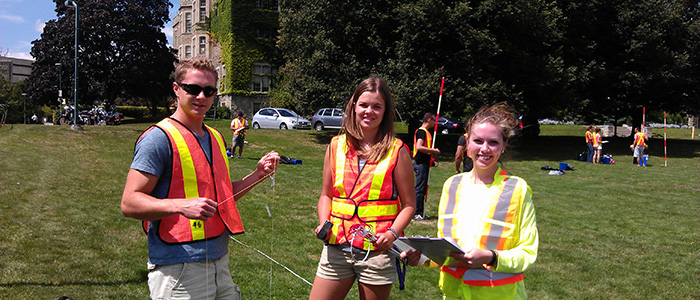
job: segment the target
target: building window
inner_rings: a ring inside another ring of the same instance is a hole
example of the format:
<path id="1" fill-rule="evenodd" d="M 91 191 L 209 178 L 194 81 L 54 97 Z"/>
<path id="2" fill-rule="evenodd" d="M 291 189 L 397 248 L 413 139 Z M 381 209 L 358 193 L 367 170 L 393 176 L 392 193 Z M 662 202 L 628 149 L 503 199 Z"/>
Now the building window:
<path id="1" fill-rule="evenodd" d="M 192 47 L 190 46 L 186 46 L 185 49 L 185 58 L 189 58 L 192 57 Z"/>
<path id="2" fill-rule="evenodd" d="M 270 36 L 270 32 L 267 30 L 256 29 L 255 31 L 256 33 L 256 37 L 261 38 L 269 38 Z"/>
<path id="3" fill-rule="evenodd" d="M 192 14 L 190 13 L 186 13 L 185 16 L 185 33 L 191 33 L 192 29 Z"/>
<path id="4" fill-rule="evenodd" d="M 269 64 L 261 63 L 255 63 L 254 66 L 252 83 L 252 87 L 251 91 L 256 92 L 267 92 L 270 90 L 271 76 L 271 68 Z"/>
<path id="5" fill-rule="evenodd" d="M 199 54 L 201 55 L 205 55 L 206 53 L 206 37 L 202 37 L 204 36 L 200 37 L 199 38 Z"/>
<path id="6" fill-rule="evenodd" d="M 279 0 L 256 0 L 256 8 L 259 9 L 274 10 L 278 10 L 279 6 Z"/>
<path id="7" fill-rule="evenodd" d="M 199 22 L 205 22 L 206 14 L 206 0 L 202 0 L 201 2 L 200 0 L 199 13 L 200 11 L 199 18 Z"/>

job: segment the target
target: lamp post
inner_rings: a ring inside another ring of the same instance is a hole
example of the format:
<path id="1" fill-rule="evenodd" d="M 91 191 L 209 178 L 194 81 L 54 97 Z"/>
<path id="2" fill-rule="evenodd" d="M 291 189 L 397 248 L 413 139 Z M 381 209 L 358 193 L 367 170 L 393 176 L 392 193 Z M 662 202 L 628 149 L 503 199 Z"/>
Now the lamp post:
<path id="1" fill-rule="evenodd" d="M 78 109 L 78 22 L 79 8 L 78 4 L 76 0 L 67 0 L 65 3 L 66 6 L 75 8 L 75 30 L 74 53 L 74 114 L 74 120 L 73 125 L 71 128 L 75 130 L 83 130 L 80 126 L 77 121 Z"/>
<path id="2" fill-rule="evenodd" d="M 22 93 L 23 101 L 23 124 L 26 124 L 26 99 L 27 93 Z"/>
<path id="3" fill-rule="evenodd" d="M 55 66 L 59 67 L 59 86 L 58 93 L 59 101 L 60 103 L 60 98 L 62 98 L 62 91 L 61 82 L 62 70 L 61 68 L 62 64 L 60 63 L 55 63 Z"/>

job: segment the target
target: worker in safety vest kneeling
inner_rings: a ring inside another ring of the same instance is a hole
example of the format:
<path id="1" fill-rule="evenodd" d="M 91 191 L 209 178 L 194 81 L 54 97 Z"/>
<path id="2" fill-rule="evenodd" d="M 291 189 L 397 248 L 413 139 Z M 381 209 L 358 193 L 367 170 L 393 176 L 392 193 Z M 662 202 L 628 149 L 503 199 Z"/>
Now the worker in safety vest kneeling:
<path id="1" fill-rule="evenodd" d="M 452 176 L 445 182 L 439 207 L 438 226 L 438 236 L 452 239 L 466 252 L 449 254 L 460 263 L 451 267 L 441 266 L 440 287 L 446 299 L 527 299 L 522 273 L 535 262 L 537 256 L 538 238 L 534 206 L 531 197 L 531 190 L 525 181 L 502 170 L 498 165 L 499 158 L 504 153 L 508 139 L 516 122 L 510 107 L 503 102 L 493 106 L 480 109 L 470 120 L 467 126 L 468 137 L 467 152 L 474 161 L 473 171 Z M 408 258 L 408 265 L 417 265 L 420 258 L 420 251 L 402 252 L 402 257 Z M 438 266 L 429 260 L 422 266 Z"/>

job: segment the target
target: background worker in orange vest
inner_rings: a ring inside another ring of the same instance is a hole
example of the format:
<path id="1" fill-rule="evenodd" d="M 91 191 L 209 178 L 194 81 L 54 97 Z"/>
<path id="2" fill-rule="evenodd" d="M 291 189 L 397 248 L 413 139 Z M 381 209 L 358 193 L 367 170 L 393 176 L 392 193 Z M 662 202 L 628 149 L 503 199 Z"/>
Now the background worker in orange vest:
<path id="1" fill-rule="evenodd" d="M 173 115 L 145 131 L 136 143 L 134 157 L 127 178 L 121 202 L 121 210 L 125 216 L 145 221 L 148 237 L 148 283 L 152 299 L 240 299 L 240 289 L 232 281 L 228 264 L 229 255 L 228 246 L 229 234 L 243 231 L 235 204 L 238 199 L 263 179 L 273 173 L 279 160 L 279 155 L 272 151 L 259 160 L 255 170 L 241 180 L 231 182 L 223 135 L 219 132 L 203 123 L 204 116 L 211 106 L 216 92 L 217 73 L 212 63 L 201 56 L 180 61 L 176 68 L 173 89 L 177 99 L 177 108 Z"/>
<path id="2" fill-rule="evenodd" d="M 593 146 L 593 126 L 588 125 L 587 127 L 586 125 L 585 140 L 587 148 L 587 160 L 588 164 L 593 162 L 594 150 L 595 150 Z"/>
<path id="3" fill-rule="evenodd" d="M 440 154 L 440 150 L 436 148 L 432 148 L 432 136 L 430 132 L 434 127 L 435 123 L 435 116 L 430 113 L 426 113 L 423 118 L 421 127 L 418 128 L 414 134 L 414 148 L 412 154 L 414 158 L 413 168 L 415 173 L 415 182 L 416 210 L 414 220 L 422 221 L 428 218 L 425 212 L 425 206 L 429 175 L 429 168 L 431 167 L 433 156 Z"/>
<path id="4" fill-rule="evenodd" d="M 467 147 L 468 135 L 469 134 L 465 133 L 458 138 L 457 147 L 455 154 L 455 173 L 458 174 L 462 172 L 468 172 L 472 170 L 473 166 L 473 162 L 466 151 Z M 460 165 L 462 165 L 462 169 L 460 171 Z"/>
<path id="5" fill-rule="evenodd" d="M 512 110 L 506 103 L 502 102 L 490 107 L 483 107 L 471 118 L 467 126 L 469 136 L 467 150 L 474 161 L 474 166 L 471 172 L 454 175 L 445 182 L 439 207 L 438 226 L 438 237 L 452 238 L 466 253 L 450 253 L 451 257 L 459 262 L 455 265 L 441 268 L 439 285 L 445 299 L 527 299 L 522 273 L 536 261 L 538 249 L 538 233 L 534 207 L 529 186 L 525 181 L 502 170 L 499 166 L 499 158 L 504 153 L 513 128 L 517 123 Z M 410 265 L 417 265 L 420 259 L 420 252 L 414 250 L 402 253 Z M 425 266 L 436 265 L 428 261 Z"/>
<path id="6" fill-rule="evenodd" d="M 238 159 L 241 159 L 242 151 L 243 151 L 245 135 L 246 131 L 249 127 L 248 123 L 244 116 L 243 112 L 239 111 L 236 118 L 233 119 L 229 128 L 233 131 L 233 135 L 231 149 L 231 158 L 234 155 L 236 147 L 238 147 Z"/>
<path id="7" fill-rule="evenodd" d="M 601 159 L 602 151 L 602 141 L 601 128 L 600 128 L 596 126 L 593 131 L 594 131 L 592 136 L 594 151 L 595 151 L 593 161 L 595 164 L 599 164 Z"/>
<path id="8" fill-rule="evenodd" d="M 392 257 L 387 252 L 409 224 L 414 213 L 415 205 L 411 168 L 411 161 L 406 145 L 394 136 L 393 121 L 394 106 L 388 86 L 381 78 L 372 77 L 360 82 L 346 108 L 341 135 L 334 137 L 328 147 L 324 161 L 323 185 L 317 208 L 320 225 L 314 230 L 318 237 L 326 239 L 309 299 L 344 299 L 357 279 L 360 299 L 365 300 L 389 299 L 392 283 L 396 281 L 398 258 Z M 351 230 L 358 226 L 371 226 L 377 238 L 374 243 L 354 235 Z M 330 232 L 319 234 L 327 221 L 332 225 Z"/>
<path id="9" fill-rule="evenodd" d="M 640 166 L 645 166 L 644 161 L 644 152 L 646 145 L 647 138 L 645 134 L 641 132 L 639 128 L 634 128 L 634 133 L 635 131 L 633 145 L 634 155 L 637 159 L 637 164 Z"/>

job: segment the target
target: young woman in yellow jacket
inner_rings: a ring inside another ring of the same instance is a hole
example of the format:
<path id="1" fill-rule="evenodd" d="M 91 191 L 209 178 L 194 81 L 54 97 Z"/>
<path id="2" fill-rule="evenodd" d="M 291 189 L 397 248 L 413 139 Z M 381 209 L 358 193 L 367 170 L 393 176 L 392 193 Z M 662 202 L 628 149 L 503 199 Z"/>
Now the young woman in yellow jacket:
<path id="1" fill-rule="evenodd" d="M 500 103 L 493 106 L 480 109 L 470 120 L 467 126 L 468 134 L 467 151 L 474 162 L 473 171 L 452 176 L 445 182 L 439 207 L 438 226 L 438 236 L 454 240 L 466 253 L 452 253 L 451 257 L 460 262 L 456 265 L 441 268 L 440 279 L 440 287 L 445 299 L 527 299 L 522 273 L 535 262 L 537 256 L 538 238 L 534 206 L 531 197 L 531 190 L 525 181 L 502 170 L 499 166 L 499 158 L 504 152 L 513 127 L 516 123 L 511 109 L 506 103 Z M 421 253 L 415 251 L 403 252 L 402 257 L 407 257 L 409 265 L 417 265 Z"/>

